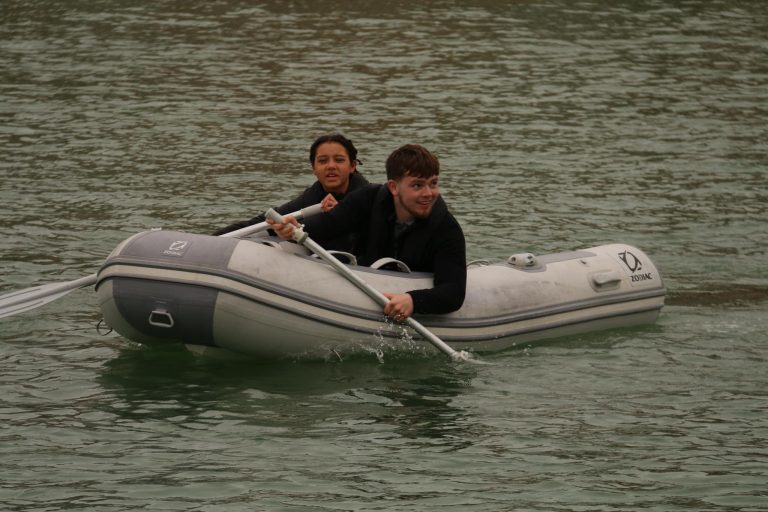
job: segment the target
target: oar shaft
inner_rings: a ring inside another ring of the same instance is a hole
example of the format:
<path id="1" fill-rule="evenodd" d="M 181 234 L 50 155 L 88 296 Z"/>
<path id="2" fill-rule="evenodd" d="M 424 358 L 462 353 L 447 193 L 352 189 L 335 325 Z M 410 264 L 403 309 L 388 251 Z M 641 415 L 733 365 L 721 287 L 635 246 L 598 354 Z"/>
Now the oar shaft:
<path id="1" fill-rule="evenodd" d="M 356 274 L 352 272 L 342 263 L 313 240 L 308 237 L 301 243 L 332 266 L 338 271 L 346 276 L 351 282 L 368 295 L 381 306 L 385 306 L 390 300 L 380 292 L 371 286 Z"/>
<path id="2" fill-rule="evenodd" d="M 308 248 L 332 266 L 340 273 L 380 305 L 384 307 L 390 300 L 348 268 L 335 257 L 314 241 L 299 228 L 294 231 L 294 240 Z M 406 322 L 428 341 L 439 350 L 454 360 L 462 360 L 466 358 L 452 348 L 413 318 L 409 317 Z M 271 209 L 266 212 L 267 218 L 276 222 L 283 223 L 283 216 Z"/>
<path id="3" fill-rule="evenodd" d="M 220 235 L 222 237 L 242 237 L 257 233 L 269 229 L 270 225 L 266 222 L 262 222 Z M 315 215 L 322 212 L 322 207 L 320 203 L 304 208 L 292 213 L 288 214 L 298 219 L 300 219 Z"/>
<path id="4" fill-rule="evenodd" d="M 55 284 L 42 285 L 14 292 L 4 295 L 0 298 L 2 303 L 2 308 L 9 308 L 23 303 L 32 302 L 51 296 L 58 295 L 62 295 L 72 290 L 90 285 L 96 282 L 97 274 L 92 274 L 72 281 Z"/>

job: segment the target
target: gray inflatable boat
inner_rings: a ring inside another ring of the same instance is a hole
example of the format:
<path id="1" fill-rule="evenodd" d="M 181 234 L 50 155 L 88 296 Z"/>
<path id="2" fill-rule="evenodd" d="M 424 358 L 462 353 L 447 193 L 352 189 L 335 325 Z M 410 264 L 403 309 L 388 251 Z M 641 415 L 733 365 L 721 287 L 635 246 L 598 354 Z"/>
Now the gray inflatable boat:
<path id="1" fill-rule="evenodd" d="M 143 344 L 183 343 L 198 351 L 219 349 L 265 357 L 323 357 L 360 351 L 399 350 L 427 352 L 436 350 L 407 327 L 386 321 L 379 305 L 323 261 L 304 253 L 301 247 L 289 242 L 227 238 L 158 230 L 138 233 L 117 246 L 97 273 L 96 288 L 105 322 L 123 336 Z M 573 251 L 540 255 L 516 254 L 503 261 L 470 263 L 468 270 L 467 293 L 462 309 L 448 315 L 417 315 L 419 322 L 456 350 L 487 352 L 585 332 L 654 322 L 663 306 L 666 292 L 660 274 L 648 256 L 638 248 L 623 244 L 611 244 Z M 357 266 L 350 256 L 348 268 L 381 292 L 401 292 L 432 286 L 431 274 Z"/>

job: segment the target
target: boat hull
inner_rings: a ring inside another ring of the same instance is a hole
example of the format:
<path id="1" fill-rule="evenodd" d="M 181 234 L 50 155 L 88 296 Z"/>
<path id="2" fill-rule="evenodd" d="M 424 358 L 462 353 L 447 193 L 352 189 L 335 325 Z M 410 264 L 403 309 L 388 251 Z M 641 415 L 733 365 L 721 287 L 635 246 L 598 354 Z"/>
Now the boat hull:
<path id="1" fill-rule="evenodd" d="M 384 320 L 380 306 L 324 262 L 301 253 L 301 248 L 289 243 L 267 245 L 257 241 L 229 239 L 171 231 L 149 231 L 132 236 L 117 247 L 99 270 L 96 287 L 105 322 L 126 338 L 146 344 L 180 343 L 266 357 L 328 357 L 362 351 L 402 350 L 432 353 L 433 347 L 404 326 Z M 542 255 L 515 255 L 506 261 L 469 266 L 466 299 L 461 309 L 448 315 L 418 315 L 418 321 L 454 348 L 478 352 L 496 351 L 548 339 L 606 329 L 654 323 L 664 303 L 665 289 L 657 268 L 641 250 L 625 244 L 611 244 L 582 250 Z M 385 271 L 350 265 L 350 269 L 378 290 L 396 293 L 433 286 L 431 274 Z"/>

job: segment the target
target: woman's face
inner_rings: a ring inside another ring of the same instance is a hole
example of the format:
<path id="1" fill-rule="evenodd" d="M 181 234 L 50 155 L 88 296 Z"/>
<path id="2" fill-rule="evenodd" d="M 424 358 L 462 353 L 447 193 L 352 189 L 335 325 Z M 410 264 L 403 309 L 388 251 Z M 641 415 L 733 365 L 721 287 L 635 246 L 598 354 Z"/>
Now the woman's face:
<path id="1" fill-rule="evenodd" d="M 356 170 L 356 162 L 350 161 L 346 148 L 341 144 L 334 142 L 327 142 L 318 146 L 313 164 L 312 163 L 313 172 L 323 187 L 326 192 L 346 193 L 349 186 L 349 175 Z"/>

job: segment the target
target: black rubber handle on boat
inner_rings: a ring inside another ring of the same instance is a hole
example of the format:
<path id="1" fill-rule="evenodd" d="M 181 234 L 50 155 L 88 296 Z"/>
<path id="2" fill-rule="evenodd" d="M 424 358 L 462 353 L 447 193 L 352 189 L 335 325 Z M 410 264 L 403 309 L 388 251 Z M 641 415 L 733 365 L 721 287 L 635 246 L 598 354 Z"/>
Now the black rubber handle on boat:
<path id="1" fill-rule="evenodd" d="M 337 270 L 343 276 L 360 289 L 380 305 L 385 306 L 390 300 L 366 282 L 342 263 L 338 259 L 315 242 L 305 233 L 301 227 L 296 227 L 293 233 L 293 239 L 300 244 L 305 246 Z M 469 355 L 463 351 L 457 352 L 438 337 L 410 316 L 405 322 L 413 328 L 423 337 L 439 350 L 454 360 L 469 360 Z M 266 218 L 280 224 L 284 223 L 283 216 L 270 208 L 266 213 Z"/>

